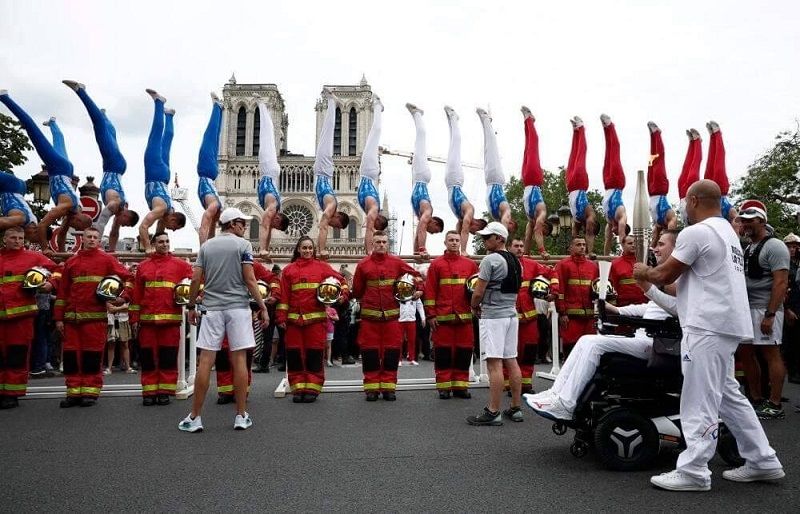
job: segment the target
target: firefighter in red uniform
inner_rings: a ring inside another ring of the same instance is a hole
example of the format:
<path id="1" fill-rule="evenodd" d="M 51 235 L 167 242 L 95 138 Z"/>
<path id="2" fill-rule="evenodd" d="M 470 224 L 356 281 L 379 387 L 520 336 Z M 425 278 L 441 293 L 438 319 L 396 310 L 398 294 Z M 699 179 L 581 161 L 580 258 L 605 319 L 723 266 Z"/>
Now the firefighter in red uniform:
<path id="1" fill-rule="evenodd" d="M 556 306 L 559 316 L 559 324 L 561 332 L 561 339 L 564 352 L 566 356 L 579 338 L 583 335 L 595 333 L 594 310 L 591 295 L 591 281 L 599 277 L 599 269 L 596 263 L 586 258 L 587 247 L 585 238 L 577 237 L 572 239 L 569 249 L 570 255 L 557 263 L 554 271 L 559 281 L 560 291 Z"/>
<path id="2" fill-rule="evenodd" d="M 223 404 L 234 403 L 235 399 L 234 395 L 235 389 L 233 383 L 233 373 L 231 365 L 229 344 L 226 337 L 223 341 L 221 351 L 216 353 L 215 364 L 216 379 L 218 396 L 217 404 Z M 273 305 L 280 296 L 280 280 L 260 262 L 254 260 L 253 267 L 256 280 L 265 282 L 268 286 L 269 296 L 264 296 L 264 300 L 267 305 Z M 252 382 L 252 365 L 254 349 L 246 349 L 246 355 L 248 374 L 248 387 Z M 254 315 L 254 333 L 264 335 L 256 311 Z"/>
<path id="3" fill-rule="evenodd" d="M 612 261 L 610 270 L 609 281 L 616 292 L 616 305 L 620 307 L 629 305 L 646 304 L 649 300 L 638 285 L 633 277 L 633 266 L 637 262 L 635 250 L 635 241 L 633 236 L 629 235 L 622 239 L 622 255 L 616 258 Z"/>
<path id="4" fill-rule="evenodd" d="M 291 263 L 284 268 L 281 275 L 281 296 L 276 308 L 277 324 L 285 329 L 286 362 L 288 379 L 293 393 L 293 402 L 298 403 L 310 403 L 315 401 L 322 389 L 324 381 L 323 355 L 326 347 L 326 334 L 327 316 L 324 305 L 317 299 L 317 288 L 325 279 L 334 278 L 340 282 L 342 295 L 338 302 L 346 302 L 349 294 L 347 281 L 328 264 L 317 259 L 314 242 L 310 237 L 304 236 L 297 242 Z"/>
<path id="5" fill-rule="evenodd" d="M 63 408 L 94 405 L 103 386 L 102 353 L 105 346 L 107 323 L 106 303 L 97 297 L 97 288 L 105 276 L 117 275 L 124 284 L 124 290 L 117 301 L 121 305 L 129 297 L 132 286 L 130 273 L 116 258 L 99 249 L 100 235 L 95 227 L 85 229 L 83 236 L 83 248 L 65 263 L 62 277 L 59 282 L 54 314 L 57 329 L 63 338 L 63 365 L 68 397 L 59 404 Z"/>
<path id="6" fill-rule="evenodd" d="M 521 371 L 521 390 L 522 394 L 532 392 L 533 376 L 535 362 L 538 352 L 538 346 L 540 337 L 538 325 L 538 313 L 530 290 L 531 282 L 538 277 L 542 276 L 550 281 L 550 295 L 545 300 L 552 301 L 556 299 L 559 289 L 559 280 L 551 268 L 524 254 L 524 242 L 520 239 L 515 238 L 511 240 L 510 252 L 518 257 L 522 266 L 522 280 L 516 303 L 519 323 L 517 361 Z M 505 384 L 509 388 L 508 371 L 503 367 Z"/>
<path id="7" fill-rule="evenodd" d="M 174 292 L 175 286 L 185 279 L 191 279 L 192 269 L 189 263 L 170 254 L 170 245 L 169 236 L 162 231 L 154 235 L 152 240 L 155 250 L 154 254 L 140 263 L 136 273 L 134 284 L 133 300 L 129 308 L 130 320 L 138 333 L 143 406 L 167 405 L 176 392 L 178 375 L 177 362 L 180 338 L 180 329 L 183 318 L 182 306 L 176 304 Z"/>
<path id="8" fill-rule="evenodd" d="M 358 339 L 362 357 L 362 368 L 364 375 L 364 387 L 367 401 L 376 401 L 381 392 L 384 399 L 390 401 L 396 400 L 397 371 L 402 347 L 401 331 L 398 319 L 399 315 L 399 303 L 394 294 L 394 285 L 398 278 L 407 273 L 415 277 L 415 286 L 417 290 L 413 297 L 415 299 L 421 297 L 422 281 L 417 271 L 396 256 L 388 255 L 388 236 L 382 231 L 376 231 L 373 236 L 373 253 L 360 261 L 357 266 L 353 281 L 353 295 L 360 300 L 360 311 L 361 317 Z"/>
<path id="9" fill-rule="evenodd" d="M 4 247 L 0 252 L 0 409 L 10 409 L 18 406 L 18 398 L 26 394 L 30 357 L 30 349 L 34 334 L 34 318 L 38 311 L 34 288 L 24 288 L 26 274 L 32 267 L 40 267 L 53 271 L 57 265 L 40 253 L 24 249 L 24 228 L 17 226 L 6 228 L 3 238 Z M 43 282 L 41 287 L 48 292 L 54 287 L 50 282 Z M 38 274 L 39 279 L 43 281 L 47 277 L 43 274 Z"/>
<path id="10" fill-rule="evenodd" d="M 425 282 L 425 298 L 424 303 L 434 345 L 434 361 L 436 384 L 440 399 L 449 399 L 452 395 L 459 398 L 470 398 L 468 382 L 474 342 L 471 311 L 466 286 L 467 279 L 478 272 L 477 264 L 473 260 L 460 255 L 460 233 L 451 229 L 445 236 L 445 253 L 431 262 Z"/>

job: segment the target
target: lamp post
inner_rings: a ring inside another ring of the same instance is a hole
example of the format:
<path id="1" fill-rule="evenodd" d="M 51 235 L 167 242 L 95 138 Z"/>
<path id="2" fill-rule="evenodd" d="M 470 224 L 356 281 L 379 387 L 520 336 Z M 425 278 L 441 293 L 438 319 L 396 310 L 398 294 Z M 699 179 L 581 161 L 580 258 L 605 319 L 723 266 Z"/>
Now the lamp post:
<path id="1" fill-rule="evenodd" d="M 569 241 L 572 234 L 572 225 L 573 219 L 570 208 L 565 205 L 563 205 L 557 210 L 559 222 L 559 234 L 560 234 L 562 254 L 568 253 Z"/>
<path id="2" fill-rule="evenodd" d="M 33 193 L 34 201 L 43 204 L 47 204 L 50 200 L 49 176 L 46 170 L 42 169 L 40 172 L 32 176 L 27 182 L 28 190 Z"/>

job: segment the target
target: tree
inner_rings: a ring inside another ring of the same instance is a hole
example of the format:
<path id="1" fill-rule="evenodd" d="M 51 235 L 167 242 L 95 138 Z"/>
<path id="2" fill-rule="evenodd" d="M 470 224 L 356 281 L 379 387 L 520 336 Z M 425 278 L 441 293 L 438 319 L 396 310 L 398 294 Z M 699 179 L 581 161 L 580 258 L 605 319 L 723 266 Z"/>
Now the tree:
<path id="1" fill-rule="evenodd" d="M 25 163 L 27 159 L 24 152 L 32 149 L 27 136 L 22 130 L 19 123 L 10 117 L 0 113 L 0 170 L 11 171 L 14 166 L 19 166 Z"/>
<path id="2" fill-rule="evenodd" d="M 782 237 L 792 231 L 798 231 L 797 211 L 800 206 L 800 179 L 797 174 L 800 163 L 800 127 L 793 132 L 787 131 L 777 134 L 775 146 L 756 159 L 748 168 L 746 174 L 735 183 L 732 193 L 732 199 L 735 205 L 747 199 L 761 199 L 767 207 L 769 222 L 775 228 L 776 234 Z"/>
<path id="3" fill-rule="evenodd" d="M 566 170 L 561 166 L 558 173 L 544 170 L 544 179 L 542 187 L 542 194 L 549 214 L 557 213 L 559 207 L 568 205 L 568 196 L 565 179 Z M 505 187 L 506 198 L 511 206 L 514 220 L 518 227 L 515 236 L 524 237 L 527 220 L 523 205 L 524 186 L 521 180 L 516 177 L 511 177 Z M 596 211 L 601 231 L 595 241 L 594 252 L 601 255 L 603 248 L 603 241 L 602 236 L 606 221 L 602 209 L 602 193 L 596 190 L 590 190 L 587 195 L 590 203 Z M 564 253 L 564 237 L 545 237 L 545 246 L 549 254 L 555 255 Z M 473 249 L 476 254 L 485 254 L 481 239 L 477 237 L 473 239 L 474 244 Z M 485 212 L 481 215 L 487 220 L 491 219 L 490 212 Z"/>

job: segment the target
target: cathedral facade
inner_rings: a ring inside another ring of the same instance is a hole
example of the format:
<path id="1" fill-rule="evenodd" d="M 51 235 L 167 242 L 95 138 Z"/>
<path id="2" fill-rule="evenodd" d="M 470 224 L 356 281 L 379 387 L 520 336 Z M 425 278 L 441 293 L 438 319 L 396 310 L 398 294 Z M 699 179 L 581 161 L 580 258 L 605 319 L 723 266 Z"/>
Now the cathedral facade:
<path id="1" fill-rule="evenodd" d="M 307 234 L 316 241 L 321 213 L 314 194 L 313 156 L 298 155 L 289 151 L 288 140 L 289 117 L 281 94 L 275 84 L 238 84 L 232 76 L 223 89 L 224 112 L 219 154 L 219 174 L 216 184 L 220 195 L 225 198 L 225 207 L 236 207 L 247 213 L 260 217 L 263 212 L 257 201 L 257 184 L 259 179 L 258 152 L 260 146 L 258 100 L 262 100 L 270 112 L 275 130 L 275 141 L 281 172 L 278 187 L 282 197 L 281 211 L 291 219 L 287 232 L 276 231 L 273 235 L 270 252 L 276 256 L 290 256 L 299 237 Z M 337 108 L 334 136 L 334 167 L 333 184 L 338 198 L 339 210 L 349 215 L 350 223 L 345 230 L 332 229 L 329 235 L 327 247 L 332 256 L 361 256 L 364 250 L 364 214 L 357 202 L 357 190 L 360 179 L 359 168 L 362 153 L 373 118 L 371 88 L 363 77 L 358 85 L 332 85 L 327 87 L 343 101 L 345 107 Z M 320 97 L 316 103 L 316 142 L 318 142 L 327 102 Z M 258 220 L 254 219 L 248 228 L 249 238 L 258 251 Z M 382 207 L 387 210 L 385 194 Z M 384 212 L 388 218 L 394 217 Z"/>

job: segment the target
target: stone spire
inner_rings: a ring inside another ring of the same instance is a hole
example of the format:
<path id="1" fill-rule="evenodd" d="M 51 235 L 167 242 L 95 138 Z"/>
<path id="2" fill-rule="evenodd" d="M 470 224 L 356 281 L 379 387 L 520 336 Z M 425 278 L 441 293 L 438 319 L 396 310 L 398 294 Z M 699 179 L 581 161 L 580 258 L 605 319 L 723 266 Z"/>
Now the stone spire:
<path id="1" fill-rule="evenodd" d="M 230 84 L 235 85 L 237 82 L 235 75 L 233 72 L 228 82 Z"/>
<path id="2" fill-rule="evenodd" d="M 364 73 L 362 73 L 362 77 L 360 81 L 360 86 L 367 86 L 368 84 Z"/>

